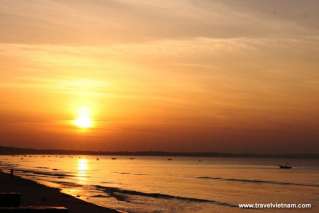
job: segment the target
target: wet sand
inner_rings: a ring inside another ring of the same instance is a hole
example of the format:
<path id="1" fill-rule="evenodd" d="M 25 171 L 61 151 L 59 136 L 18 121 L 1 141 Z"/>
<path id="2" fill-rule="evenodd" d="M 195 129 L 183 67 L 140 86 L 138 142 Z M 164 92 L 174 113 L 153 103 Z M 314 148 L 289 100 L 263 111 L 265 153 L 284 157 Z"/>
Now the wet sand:
<path id="1" fill-rule="evenodd" d="M 98 205 L 91 204 L 66 194 L 62 193 L 57 189 L 44 186 L 29 180 L 23 179 L 16 176 L 12 177 L 8 174 L 2 173 L 0 171 L 0 192 L 17 192 L 22 194 L 21 205 L 26 206 L 34 205 L 45 206 L 63 206 L 68 208 L 70 213 L 88 213 L 86 212 L 95 213 L 113 213 L 118 211 L 97 206 Z"/>

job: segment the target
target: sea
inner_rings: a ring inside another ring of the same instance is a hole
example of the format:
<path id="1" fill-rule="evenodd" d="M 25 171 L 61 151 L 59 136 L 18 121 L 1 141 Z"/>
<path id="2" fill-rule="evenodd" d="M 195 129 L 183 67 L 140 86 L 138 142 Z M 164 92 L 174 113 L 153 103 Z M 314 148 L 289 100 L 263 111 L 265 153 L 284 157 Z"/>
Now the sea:
<path id="1" fill-rule="evenodd" d="M 97 205 L 118 210 L 124 212 L 134 212 L 138 213 L 149 212 L 240 212 L 319 212 L 319 160 L 304 159 L 236 158 L 172 157 L 124 156 L 70 155 L 1 155 L 0 160 L 0 170 L 7 172 L 13 167 L 16 175 L 38 182 L 47 186 L 59 188 L 62 192 Z M 239 204 L 286 204 L 311 204 L 311 208 L 303 209 L 277 208 L 247 209 L 239 208 Z M 287 162 L 294 167 L 291 169 L 280 169 L 278 165 Z"/>

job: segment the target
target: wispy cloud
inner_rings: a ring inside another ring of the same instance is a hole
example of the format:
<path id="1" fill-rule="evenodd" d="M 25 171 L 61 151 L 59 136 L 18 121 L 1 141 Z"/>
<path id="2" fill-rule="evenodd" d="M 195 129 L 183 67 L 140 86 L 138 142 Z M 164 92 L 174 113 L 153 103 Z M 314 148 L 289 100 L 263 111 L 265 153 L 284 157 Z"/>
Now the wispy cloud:
<path id="1" fill-rule="evenodd" d="M 121 42 L 136 42 L 166 39 L 179 39 L 195 37 L 223 38 L 256 37 L 289 37 L 313 34 L 318 34 L 318 17 L 315 10 L 319 3 L 315 1 L 281 1 L 263 1 L 244 3 L 236 1 L 194 1 L 190 0 L 178 1 L 139 1 L 123 0 L 101 1 L 97 0 L 59 1 L 55 0 L 31 1 L 17 0 L 13 1 L 1 0 L 0 9 L 0 26 L 2 30 L 0 37 L 0 42 L 21 43 L 47 43 L 63 44 L 67 43 L 80 44 L 95 44 Z"/>

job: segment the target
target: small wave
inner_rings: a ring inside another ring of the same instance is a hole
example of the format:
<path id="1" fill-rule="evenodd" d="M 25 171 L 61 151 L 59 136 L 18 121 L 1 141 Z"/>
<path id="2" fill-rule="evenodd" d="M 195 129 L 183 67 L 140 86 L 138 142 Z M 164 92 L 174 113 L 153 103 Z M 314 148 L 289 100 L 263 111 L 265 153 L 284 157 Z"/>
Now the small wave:
<path id="1" fill-rule="evenodd" d="M 44 167 L 38 166 L 40 167 L 36 167 L 34 168 L 45 169 L 50 169 L 48 167 Z"/>
<path id="2" fill-rule="evenodd" d="M 235 205 L 223 202 L 213 200 L 209 200 L 196 198 L 183 197 L 177 196 L 158 193 L 149 193 L 131 190 L 123 189 L 115 187 L 108 187 L 97 185 L 95 185 L 96 189 L 104 192 L 110 196 L 113 197 L 119 201 L 131 202 L 129 200 L 129 196 L 142 196 L 152 198 L 165 199 L 170 200 L 168 199 L 173 199 L 190 202 L 204 203 L 208 203 L 225 206 L 228 207 L 237 207 L 237 205 Z"/>
<path id="3" fill-rule="evenodd" d="M 111 181 L 102 181 L 102 183 L 109 184 L 113 184 L 113 182 Z"/>
<path id="4" fill-rule="evenodd" d="M 90 197 L 97 198 L 105 198 L 109 196 L 103 195 L 94 195 Z"/>
<path id="5" fill-rule="evenodd" d="M 73 176 L 68 174 L 62 173 L 57 173 L 42 171 L 33 170 L 29 169 L 16 169 L 16 171 L 24 173 L 34 174 L 35 175 L 50 176 L 58 177 L 59 178 L 70 177 Z"/>
<path id="6" fill-rule="evenodd" d="M 82 185 L 80 184 L 70 182 L 62 181 L 52 181 L 55 183 L 61 184 L 66 187 L 82 187 Z"/>
<path id="7" fill-rule="evenodd" d="M 319 187 L 319 185 L 317 184 L 307 184 L 299 183 L 285 182 L 273 181 L 267 180 L 249 179 L 240 179 L 230 178 L 212 177 L 204 176 L 202 177 L 196 177 L 199 179 L 205 179 L 218 180 L 222 181 L 237 182 L 247 183 L 262 184 L 267 184 L 284 185 L 302 186 L 316 187 Z"/>
<path id="8" fill-rule="evenodd" d="M 145 175 L 147 174 L 139 173 L 135 173 L 121 172 L 114 172 L 115 174 L 128 175 L 137 175 L 138 176 Z"/>
<path id="9" fill-rule="evenodd" d="M 8 169 L 15 168 L 19 165 L 13 163 L 5 162 L 0 162 L 1 168 Z"/>
<path id="10" fill-rule="evenodd" d="M 132 173 L 122 172 L 113 172 L 116 174 L 127 175 L 128 175 Z"/>

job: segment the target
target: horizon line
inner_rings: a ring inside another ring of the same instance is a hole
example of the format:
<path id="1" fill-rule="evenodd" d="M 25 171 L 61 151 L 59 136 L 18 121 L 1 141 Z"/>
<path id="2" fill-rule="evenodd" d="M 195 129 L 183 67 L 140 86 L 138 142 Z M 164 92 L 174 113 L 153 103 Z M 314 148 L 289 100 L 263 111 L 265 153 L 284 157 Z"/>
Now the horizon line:
<path id="1" fill-rule="evenodd" d="M 165 156 L 188 157 L 235 157 L 258 158 L 308 158 L 319 159 L 319 153 L 283 153 L 279 154 L 261 153 L 252 153 L 244 152 L 240 153 L 228 152 L 217 152 L 213 151 L 207 152 L 192 152 L 170 151 L 153 150 L 143 151 L 110 151 L 102 150 L 104 151 L 88 150 L 61 149 L 39 148 L 18 147 L 12 146 L 0 146 L 0 155 L 15 154 L 21 155 L 24 154 L 50 154 L 73 155 L 124 155 L 131 156 L 129 155 L 150 156 Z"/>

